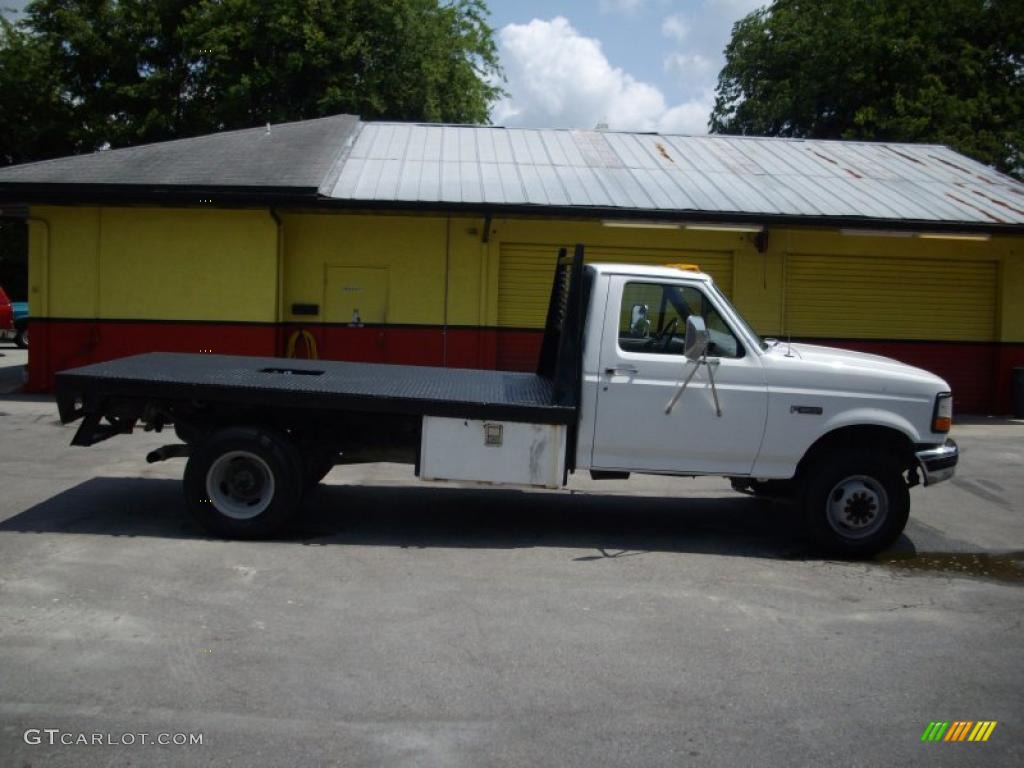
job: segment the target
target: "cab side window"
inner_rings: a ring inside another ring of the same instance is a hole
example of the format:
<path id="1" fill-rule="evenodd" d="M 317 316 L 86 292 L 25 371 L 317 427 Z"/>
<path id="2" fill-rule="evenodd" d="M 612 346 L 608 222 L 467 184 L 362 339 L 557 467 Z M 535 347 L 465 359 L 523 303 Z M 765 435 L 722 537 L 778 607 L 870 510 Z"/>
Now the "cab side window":
<path id="1" fill-rule="evenodd" d="M 703 318 L 711 338 L 708 356 L 739 358 L 744 354 L 743 347 L 718 312 L 699 289 L 693 287 L 646 282 L 629 282 L 624 286 L 619 316 L 619 346 L 623 351 L 676 355 L 683 355 L 687 319 L 692 313 Z"/>

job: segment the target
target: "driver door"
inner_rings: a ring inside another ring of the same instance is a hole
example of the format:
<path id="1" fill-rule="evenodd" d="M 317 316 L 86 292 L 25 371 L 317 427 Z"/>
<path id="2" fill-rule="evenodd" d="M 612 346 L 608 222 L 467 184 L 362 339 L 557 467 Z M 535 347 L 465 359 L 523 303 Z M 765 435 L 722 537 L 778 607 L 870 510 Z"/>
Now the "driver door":
<path id="1" fill-rule="evenodd" d="M 591 467 L 597 469 L 676 473 L 749 475 L 758 453 L 765 428 L 768 392 L 758 352 L 748 349 L 727 323 L 700 282 L 664 281 L 651 278 L 612 276 L 604 320 L 593 448 Z M 713 339 L 706 356 L 713 369 L 722 415 L 717 417 L 706 365 L 702 364 L 670 415 L 664 411 L 677 387 L 696 365 L 682 354 L 687 316 L 693 312 L 703 316 Z"/>

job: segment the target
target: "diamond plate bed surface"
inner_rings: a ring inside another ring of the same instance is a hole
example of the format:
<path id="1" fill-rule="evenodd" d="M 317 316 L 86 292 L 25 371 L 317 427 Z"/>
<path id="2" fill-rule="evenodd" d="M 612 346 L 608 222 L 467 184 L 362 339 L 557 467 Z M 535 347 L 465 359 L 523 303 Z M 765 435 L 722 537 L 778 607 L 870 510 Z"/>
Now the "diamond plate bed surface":
<path id="1" fill-rule="evenodd" d="M 249 403 L 260 397 L 297 407 L 356 408 L 365 406 L 369 410 L 453 414 L 463 411 L 477 415 L 480 409 L 495 408 L 495 418 L 542 413 L 545 421 L 569 421 L 575 409 L 555 404 L 552 382 L 533 374 L 496 371 L 331 361 L 172 353 L 149 353 L 67 370 L 57 375 L 57 387 L 111 395 L 167 397 L 241 397 Z"/>

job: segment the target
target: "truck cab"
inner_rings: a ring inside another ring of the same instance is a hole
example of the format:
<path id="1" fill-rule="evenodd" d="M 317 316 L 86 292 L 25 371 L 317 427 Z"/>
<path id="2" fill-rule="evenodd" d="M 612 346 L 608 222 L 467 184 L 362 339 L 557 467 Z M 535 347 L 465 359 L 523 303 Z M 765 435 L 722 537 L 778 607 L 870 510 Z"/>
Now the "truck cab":
<path id="1" fill-rule="evenodd" d="M 839 349 L 759 338 L 708 275 L 691 265 L 656 267 L 603 264 L 589 266 L 591 286 L 584 344 L 576 467 L 613 477 L 632 472 L 729 476 L 738 491 L 795 498 L 814 508 L 809 522 L 830 550 L 850 553 L 866 551 L 904 526 L 909 505 L 906 488 L 921 483 L 929 485 L 952 476 L 957 460 L 957 446 L 948 438 L 953 400 L 947 383 L 932 373 L 882 357 Z M 690 348 L 694 336 L 703 339 L 698 347 Z"/>

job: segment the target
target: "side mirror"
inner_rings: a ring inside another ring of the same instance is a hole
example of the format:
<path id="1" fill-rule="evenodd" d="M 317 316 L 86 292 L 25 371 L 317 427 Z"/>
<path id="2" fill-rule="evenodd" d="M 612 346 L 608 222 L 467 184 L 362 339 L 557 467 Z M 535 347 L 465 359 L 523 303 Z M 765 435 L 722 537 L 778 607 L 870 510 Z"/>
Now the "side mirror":
<path id="1" fill-rule="evenodd" d="M 698 360 L 702 357 L 710 342 L 710 336 L 703 318 L 698 315 L 691 314 L 687 319 L 684 348 L 684 353 L 687 358 L 692 361 Z"/>
<path id="2" fill-rule="evenodd" d="M 633 334 L 637 336 L 644 337 L 648 336 L 651 325 L 649 318 L 649 307 L 645 304 L 635 304 L 631 306 L 630 315 L 630 329 Z"/>

